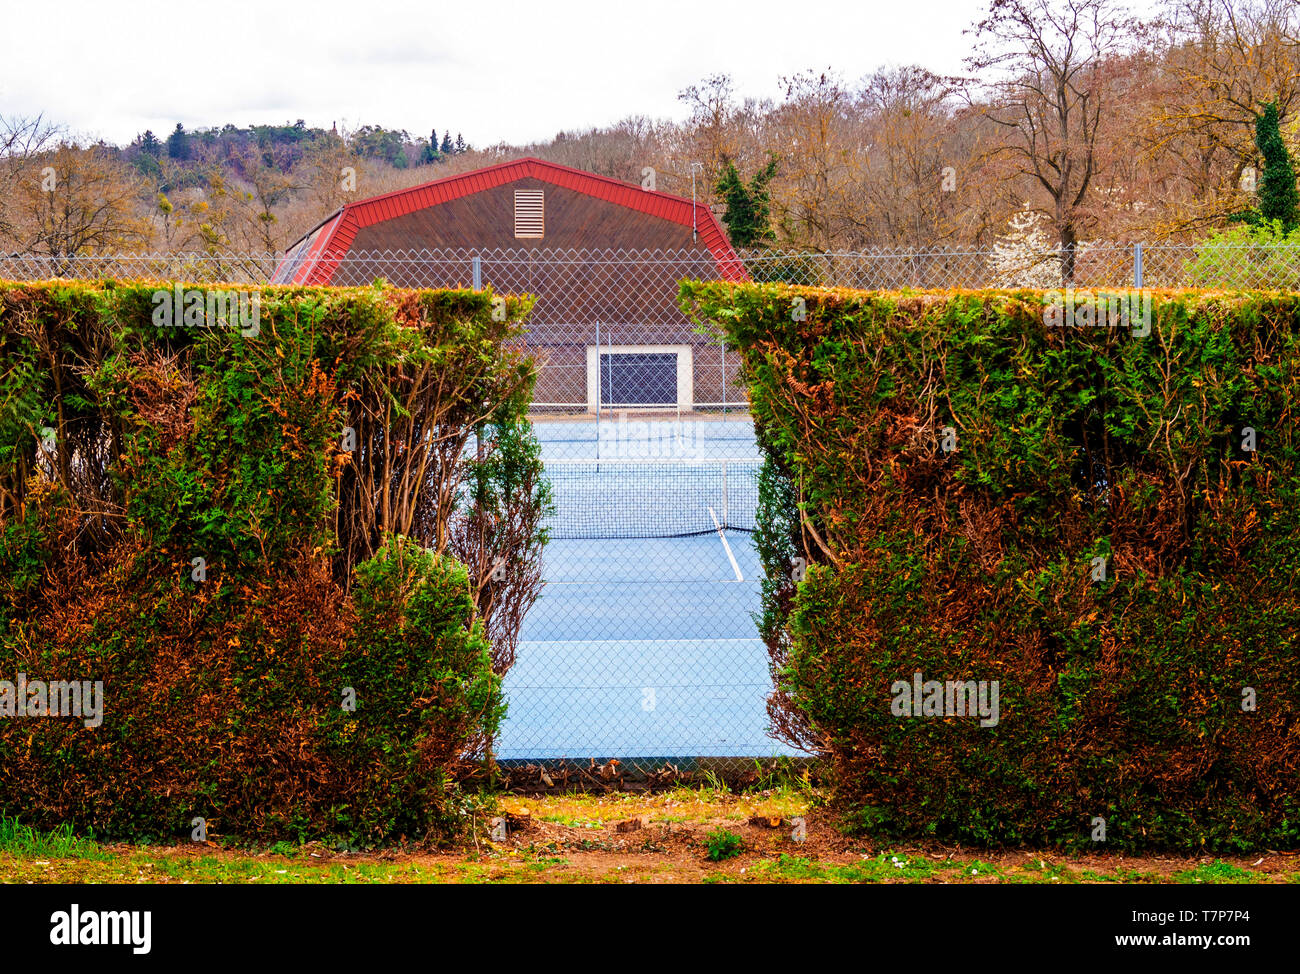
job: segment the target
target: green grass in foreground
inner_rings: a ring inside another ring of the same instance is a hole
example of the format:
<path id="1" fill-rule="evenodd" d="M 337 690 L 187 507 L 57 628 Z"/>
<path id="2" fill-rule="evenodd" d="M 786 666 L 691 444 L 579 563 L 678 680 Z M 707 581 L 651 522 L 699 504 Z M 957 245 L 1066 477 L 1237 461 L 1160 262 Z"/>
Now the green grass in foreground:
<path id="1" fill-rule="evenodd" d="M 180 846 L 105 845 L 65 827 L 46 833 L 0 817 L 0 883 L 351 883 L 355 884 L 426 883 L 879 883 L 1046 884 L 1106 883 L 1169 884 L 1300 883 L 1300 859 L 1270 853 L 1266 869 L 1249 868 L 1264 862 L 1104 856 L 1075 857 L 1022 850 L 977 853 L 960 850 L 859 848 L 821 823 L 817 842 L 802 848 L 791 843 L 786 828 L 755 828 L 747 821 L 753 815 L 781 820 L 814 813 L 820 800 L 800 789 L 780 788 L 736 795 L 716 788 L 677 789 L 655 794 L 576 794 L 541 797 L 504 796 L 499 803 L 513 814 L 530 816 L 537 825 L 506 845 L 480 840 L 466 848 L 438 852 L 387 850 L 364 854 L 338 854 L 314 844 L 277 843 L 264 849 Z M 645 827 L 625 834 L 614 830 L 615 823 L 640 816 Z"/>
<path id="2" fill-rule="evenodd" d="M 9 853 L 19 856 L 39 858 L 77 858 L 102 861 L 111 858 L 93 839 L 75 836 L 69 826 L 64 825 L 53 831 L 43 832 L 22 824 L 15 819 L 0 815 L 0 853 Z"/>
<path id="3" fill-rule="evenodd" d="M 574 857 L 545 852 L 495 851 L 424 855 L 392 862 L 351 856 L 347 861 L 316 859 L 311 856 L 223 851 L 196 855 L 184 849 L 123 847 L 104 849 L 82 840 L 75 855 L 40 852 L 55 846 L 29 843 L 21 850 L 0 850 L 0 878 L 7 882 L 288 884 L 561 883 L 692 882 L 717 883 L 1038 883 L 1234 883 L 1269 882 L 1268 876 L 1220 862 L 1170 874 L 1119 867 L 1110 870 L 1080 869 L 1058 862 L 1045 866 L 997 867 L 976 859 L 934 861 L 921 854 L 899 850 L 841 863 L 787 853 L 714 864 L 704 861 L 696 872 L 652 855 L 611 857 L 604 862 L 574 863 Z"/>

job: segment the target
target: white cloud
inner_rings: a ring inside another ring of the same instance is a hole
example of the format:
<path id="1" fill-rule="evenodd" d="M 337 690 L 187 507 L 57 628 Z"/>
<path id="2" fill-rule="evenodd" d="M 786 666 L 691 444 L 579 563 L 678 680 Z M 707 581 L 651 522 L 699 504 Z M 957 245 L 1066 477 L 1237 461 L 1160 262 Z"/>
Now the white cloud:
<path id="1" fill-rule="evenodd" d="M 419 133 L 449 127 L 477 145 L 544 140 L 558 132 L 611 123 L 630 114 L 682 118 L 677 91 L 717 71 L 732 74 L 741 95 L 777 96 L 779 75 L 830 66 L 851 80 L 887 63 L 918 62 L 940 72 L 959 72 L 966 45 L 961 32 L 983 9 L 975 0 L 914 0 L 904 3 L 755 0 L 743 6 L 663 0 L 652 4 L 584 1 L 435 4 L 380 0 L 327 0 L 290 6 L 270 0 L 231 0 L 219 5 L 184 5 L 156 0 L 66 0 L 57 10 L 32 4 L 10 5 L 0 50 L 6 69 L 0 84 L 0 113 L 45 115 L 80 132 L 124 143 L 147 127 L 162 135 L 174 127 L 306 121 L 311 125 L 372 123 Z"/>

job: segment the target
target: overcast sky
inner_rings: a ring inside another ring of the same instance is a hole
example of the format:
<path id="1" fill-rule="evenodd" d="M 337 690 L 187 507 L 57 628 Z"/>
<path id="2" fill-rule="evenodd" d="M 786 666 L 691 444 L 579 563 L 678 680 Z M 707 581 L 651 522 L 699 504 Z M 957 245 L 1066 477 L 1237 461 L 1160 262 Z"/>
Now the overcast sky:
<path id="1" fill-rule="evenodd" d="M 454 4 L 397 0 L 229 0 L 194 5 L 184 0 L 70 0 L 57 4 L 7 2 L 0 40 L 0 115 L 44 115 L 80 134 L 124 144 L 146 128 L 163 138 L 179 120 L 188 129 L 222 124 L 283 123 L 302 118 L 311 126 L 376 124 L 420 134 L 449 128 L 475 146 L 548 140 L 559 131 L 606 125 L 632 114 L 677 118 L 686 115 L 676 93 L 713 72 L 730 73 L 740 95 L 777 96 L 779 75 L 830 66 L 852 81 L 882 65 L 918 63 L 941 73 L 960 73 L 968 41 L 962 33 L 983 11 L 986 0 L 752 0 L 742 3 L 545 0 L 526 2 L 475 0 Z"/>

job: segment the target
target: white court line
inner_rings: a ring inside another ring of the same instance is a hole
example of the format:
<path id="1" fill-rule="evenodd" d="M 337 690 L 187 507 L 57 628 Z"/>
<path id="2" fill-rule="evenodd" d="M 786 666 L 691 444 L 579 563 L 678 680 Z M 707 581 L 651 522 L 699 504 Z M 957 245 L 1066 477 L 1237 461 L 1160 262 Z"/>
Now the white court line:
<path id="1" fill-rule="evenodd" d="M 718 531 L 718 533 L 736 576 L 736 581 L 743 582 L 744 578 L 740 570 L 737 562 L 726 539 L 722 528 L 716 516 L 714 509 L 710 506 L 708 509 Z"/>

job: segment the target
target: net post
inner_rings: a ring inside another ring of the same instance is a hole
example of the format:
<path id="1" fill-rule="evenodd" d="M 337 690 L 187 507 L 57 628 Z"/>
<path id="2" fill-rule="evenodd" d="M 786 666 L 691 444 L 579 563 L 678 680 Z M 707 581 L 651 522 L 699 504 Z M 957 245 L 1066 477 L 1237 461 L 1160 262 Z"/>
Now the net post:
<path id="1" fill-rule="evenodd" d="M 607 349 L 608 349 L 606 357 L 608 361 L 609 375 L 609 387 L 611 403 L 611 416 L 614 398 L 613 394 L 614 390 L 613 381 L 613 363 L 612 338 L 607 329 L 606 334 Z M 598 341 L 597 348 L 598 366 L 600 357 Z M 603 381 L 600 388 L 603 393 Z M 617 448 L 614 455 L 617 455 Z"/>

